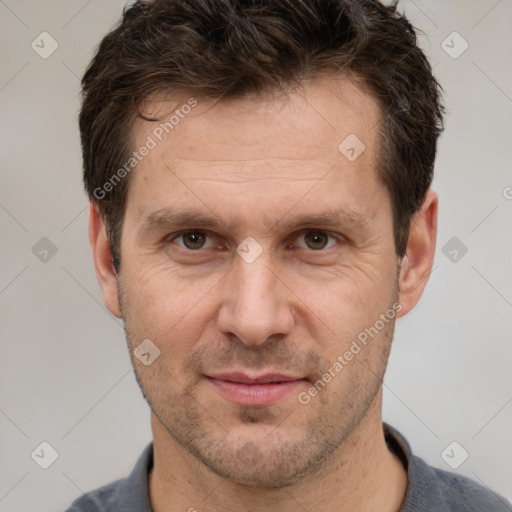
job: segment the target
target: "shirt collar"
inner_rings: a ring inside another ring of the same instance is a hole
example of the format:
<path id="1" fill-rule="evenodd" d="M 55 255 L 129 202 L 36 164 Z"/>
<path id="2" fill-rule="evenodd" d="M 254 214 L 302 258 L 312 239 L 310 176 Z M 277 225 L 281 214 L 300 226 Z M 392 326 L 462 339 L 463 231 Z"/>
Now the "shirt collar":
<path id="1" fill-rule="evenodd" d="M 116 491 L 116 497 L 114 501 L 116 504 L 117 512 L 125 512 L 133 510 L 139 512 L 152 512 L 152 509 L 149 494 L 148 481 L 148 477 L 153 465 L 153 443 L 151 442 L 146 447 L 138 459 L 135 466 L 128 478 L 122 481 Z"/>
<path id="2" fill-rule="evenodd" d="M 153 467 L 153 443 L 151 442 L 145 448 L 128 478 L 122 481 L 117 489 L 115 502 L 117 505 L 118 512 L 125 512 L 129 510 L 136 510 L 139 512 L 152 512 L 151 503 L 149 495 L 148 481 L 148 477 Z M 408 503 L 415 500 L 416 489 L 415 482 L 418 477 L 418 470 L 426 470 L 422 467 L 416 467 L 419 465 L 414 463 L 416 457 L 413 457 L 410 446 L 406 439 L 395 429 L 386 423 L 383 423 L 384 434 L 388 447 L 401 461 L 408 474 L 408 484 L 407 491 L 401 511 L 409 510 Z"/>

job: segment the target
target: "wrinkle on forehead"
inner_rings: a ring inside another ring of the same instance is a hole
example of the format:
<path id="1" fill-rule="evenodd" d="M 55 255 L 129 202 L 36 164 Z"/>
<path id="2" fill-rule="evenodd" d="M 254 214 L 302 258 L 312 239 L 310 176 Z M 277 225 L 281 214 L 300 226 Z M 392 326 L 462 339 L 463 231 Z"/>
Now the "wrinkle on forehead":
<path id="1" fill-rule="evenodd" d="M 349 133 L 354 133 L 364 140 L 367 148 L 371 151 L 375 134 L 373 128 L 379 123 L 380 113 L 377 102 L 348 78 L 335 79 L 312 81 L 290 94 L 276 93 L 265 96 L 223 99 L 217 103 L 212 99 L 197 99 L 198 103 L 164 138 L 163 143 L 169 143 L 174 158 L 182 158 L 202 160 L 255 160 L 262 154 L 269 158 L 306 159 L 313 155 L 318 158 L 327 157 L 326 148 L 333 150 L 332 155 L 336 155 L 338 145 Z M 137 119 L 133 128 L 135 146 L 142 144 L 158 123 L 152 123 Z M 166 101 L 153 103 L 154 110 L 161 114 L 186 103 L 188 96 L 171 97 Z M 226 151 L 246 149 L 244 157 L 226 157 Z M 275 144 L 277 137 L 279 145 Z"/>

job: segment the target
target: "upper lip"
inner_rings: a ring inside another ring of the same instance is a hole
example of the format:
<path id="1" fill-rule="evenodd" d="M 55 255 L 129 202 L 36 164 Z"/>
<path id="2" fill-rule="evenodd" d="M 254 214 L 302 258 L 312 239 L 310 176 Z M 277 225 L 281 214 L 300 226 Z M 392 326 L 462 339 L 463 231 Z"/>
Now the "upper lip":
<path id="1" fill-rule="evenodd" d="M 208 377 L 219 380 L 237 383 L 250 384 L 262 384 L 280 382 L 286 382 L 303 379 L 304 378 L 277 373 L 268 373 L 253 377 L 252 377 L 240 372 L 231 372 L 229 373 L 223 373 L 208 375 Z"/>

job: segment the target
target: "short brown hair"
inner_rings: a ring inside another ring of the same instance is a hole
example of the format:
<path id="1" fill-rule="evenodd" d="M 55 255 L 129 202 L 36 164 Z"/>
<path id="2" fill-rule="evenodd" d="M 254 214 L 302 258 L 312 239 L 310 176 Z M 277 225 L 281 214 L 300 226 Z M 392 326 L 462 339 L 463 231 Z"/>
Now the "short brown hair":
<path id="1" fill-rule="evenodd" d="M 433 76 L 430 64 L 417 44 L 415 31 L 406 18 L 397 12 L 396 5 L 386 6 L 376 0 L 139 0 L 124 10 L 120 24 L 103 39 L 82 80 L 83 101 L 79 119 L 83 156 L 83 180 L 90 200 L 97 204 L 106 224 L 116 269 L 119 265 L 120 240 L 130 174 L 125 173 L 115 186 L 103 187 L 131 156 L 131 130 L 142 102 L 152 94 L 161 91 L 188 91 L 194 96 L 209 99 L 231 98 L 274 90 L 285 90 L 326 73 L 336 76 L 353 75 L 376 100 L 381 110 L 380 151 L 377 172 L 388 190 L 392 201 L 395 245 L 397 256 L 402 257 L 406 250 L 410 221 L 419 208 L 432 180 L 437 141 L 442 130 L 443 110 L 439 84 Z"/>

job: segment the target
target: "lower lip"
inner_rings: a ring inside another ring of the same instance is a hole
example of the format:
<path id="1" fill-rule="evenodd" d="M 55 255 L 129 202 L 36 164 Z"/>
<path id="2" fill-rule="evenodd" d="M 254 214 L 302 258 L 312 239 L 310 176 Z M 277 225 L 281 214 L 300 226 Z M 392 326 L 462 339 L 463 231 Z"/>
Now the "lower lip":
<path id="1" fill-rule="evenodd" d="M 208 377 L 208 379 L 223 395 L 231 401 L 240 405 L 251 406 L 267 406 L 272 405 L 294 392 L 305 383 L 305 379 L 282 382 L 275 382 L 263 384 L 248 384 L 219 380 L 214 378 Z"/>

